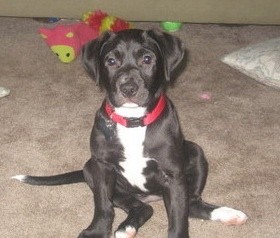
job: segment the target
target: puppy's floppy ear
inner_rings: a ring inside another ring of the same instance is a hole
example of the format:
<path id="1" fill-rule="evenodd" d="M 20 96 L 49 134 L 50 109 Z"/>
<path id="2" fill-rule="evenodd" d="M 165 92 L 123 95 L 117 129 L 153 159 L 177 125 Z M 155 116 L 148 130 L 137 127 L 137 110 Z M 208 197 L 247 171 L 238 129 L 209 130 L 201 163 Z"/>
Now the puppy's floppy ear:
<path id="1" fill-rule="evenodd" d="M 182 60 L 185 52 L 184 47 L 180 39 L 172 35 L 168 34 L 167 33 L 153 30 L 150 30 L 145 33 L 150 37 L 156 42 L 159 49 L 163 58 L 164 65 L 165 75 L 167 81 L 170 81 L 171 74 L 173 70 L 177 67 Z"/>
<path id="2" fill-rule="evenodd" d="M 100 78 L 99 72 L 100 70 L 100 66 L 101 62 L 100 61 L 100 57 L 104 44 L 111 38 L 114 33 L 108 32 L 106 32 L 101 36 L 96 39 L 91 41 L 82 47 L 82 62 L 85 69 L 88 73 L 90 77 L 96 81 L 96 84 L 99 84 Z"/>

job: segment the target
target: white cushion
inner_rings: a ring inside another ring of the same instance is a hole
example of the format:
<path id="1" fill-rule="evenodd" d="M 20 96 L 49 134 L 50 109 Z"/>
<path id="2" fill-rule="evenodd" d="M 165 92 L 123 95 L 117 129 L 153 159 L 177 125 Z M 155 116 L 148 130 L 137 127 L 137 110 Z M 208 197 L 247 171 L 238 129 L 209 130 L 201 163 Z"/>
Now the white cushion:
<path id="1" fill-rule="evenodd" d="M 231 53 L 227 55 L 222 58 L 222 62 L 223 62 L 245 74 L 264 84 L 275 87 L 280 87 L 280 38 L 276 38 L 268 41 L 243 48 L 235 52 Z"/>

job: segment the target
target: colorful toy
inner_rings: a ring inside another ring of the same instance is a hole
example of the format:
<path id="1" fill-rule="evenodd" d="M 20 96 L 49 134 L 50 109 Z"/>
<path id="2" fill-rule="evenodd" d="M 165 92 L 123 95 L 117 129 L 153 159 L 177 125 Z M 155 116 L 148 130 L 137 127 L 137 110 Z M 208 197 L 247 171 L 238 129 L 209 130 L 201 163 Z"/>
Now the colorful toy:
<path id="1" fill-rule="evenodd" d="M 89 41 L 98 37 L 100 33 L 83 22 L 79 22 L 71 25 L 59 25 L 54 28 L 50 29 L 46 28 L 39 28 L 39 32 L 47 44 L 51 49 L 58 57 L 61 61 L 65 63 L 69 63 L 73 61 L 77 56 L 82 46 Z"/>
<path id="2" fill-rule="evenodd" d="M 133 27 L 132 24 L 120 18 L 113 16 L 111 16 L 106 13 L 99 10 L 98 11 L 92 12 L 88 12 L 83 15 L 82 20 L 91 27 L 96 30 L 100 31 L 100 35 L 101 34 L 106 31 L 110 31 L 117 32 L 122 30 L 129 29 Z"/>
<path id="3" fill-rule="evenodd" d="M 128 22 L 121 19 L 113 16 L 109 16 L 108 14 L 101 11 L 97 11 L 93 12 L 89 12 L 84 14 L 81 22 L 76 23 L 68 25 L 59 25 L 51 29 L 47 28 L 40 28 L 39 32 L 44 39 L 47 44 L 51 49 L 58 57 L 62 62 L 66 63 L 70 63 L 76 58 L 79 53 L 82 46 L 91 40 L 95 39 L 101 34 L 106 31 L 111 31 L 115 32 L 127 29 L 132 28 L 132 25 Z"/>

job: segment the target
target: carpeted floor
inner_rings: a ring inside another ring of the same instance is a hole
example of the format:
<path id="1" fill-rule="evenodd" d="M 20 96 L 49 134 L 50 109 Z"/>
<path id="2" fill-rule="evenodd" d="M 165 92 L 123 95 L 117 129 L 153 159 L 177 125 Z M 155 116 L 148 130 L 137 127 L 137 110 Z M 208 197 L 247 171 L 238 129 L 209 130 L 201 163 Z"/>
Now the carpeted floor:
<path id="1" fill-rule="evenodd" d="M 59 237 L 64 238 L 77 237 L 78 233 L 89 224 L 92 218 L 93 208 L 91 192 L 85 184 L 54 187 L 32 187 L 9 179 L 16 174 L 50 175 L 81 168 L 89 156 L 89 137 L 94 115 L 102 100 L 102 93 L 88 77 L 77 60 L 70 64 L 64 64 L 58 61 L 37 33 L 38 28 L 46 25 L 29 19 L 0 18 L 0 86 L 10 88 L 11 95 L 0 99 L 0 199 L 1 218 L 0 233 L 2 238 L 44 238 Z M 189 51 L 189 60 L 186 68 L 178 78 L 176 84 L 168 90 L 168 94 L 178 108 L 183 130 L 187 138 L 200 144 L 204 149 L 210 164 L 208 183 L 204 193 L 204 199 L 210 202 L 234 207 L 243 210 L 249 217 L 247 224 L 239 227 L 228 227 L 219 223 L 190 219 L 190 237 L 203 238 L 279 238 L 280 170 L 280 122 L 280 91 L 260 84 L 220 62 L 222 56 L 247 45 L 278 37 L 280 33 L 280 26 L 234 26 L 186 24 L 181 31 L 175 33 L 185 42 Z M 154 205 L 155 215 L 139 231 L 138 237 L 149 238 L 159 238 L 166 237 L 167 223 L 163 203 L 157 201 Z M 115 228 L 125 216 L 122 211 L 116 210 Z M 157 23 L 136 23 L 139 28 L 158 27 Z M 200 99 L 203 92 L 211 96 L 210 100 Z"/>

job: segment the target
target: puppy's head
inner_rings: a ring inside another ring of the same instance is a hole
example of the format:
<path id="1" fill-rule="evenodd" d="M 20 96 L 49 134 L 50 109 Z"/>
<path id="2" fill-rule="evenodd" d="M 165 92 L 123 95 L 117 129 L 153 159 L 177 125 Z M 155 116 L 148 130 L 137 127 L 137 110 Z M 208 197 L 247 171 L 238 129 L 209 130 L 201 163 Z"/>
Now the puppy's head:
<path id="1" fill-rule="evenodd" d="M 166 82 L 170 80 L 171 73 L 182 60 L 184 53 L 181 41 L 177 38 L 168 34 L 152 31 L 153 30 L 146 31 L 135 29 L 131 29 L 116 33 L 108 32 L 103 35 L 99 38 L 85 45 L 82 52 L 82 58 L 84 66 L 91 77 L 106 90 L 108 99 L 114 107 L 120 107 L 126 104 L 131 104 L 143 107 L 147 106 L 151 102 L 159 96 Z"/>

